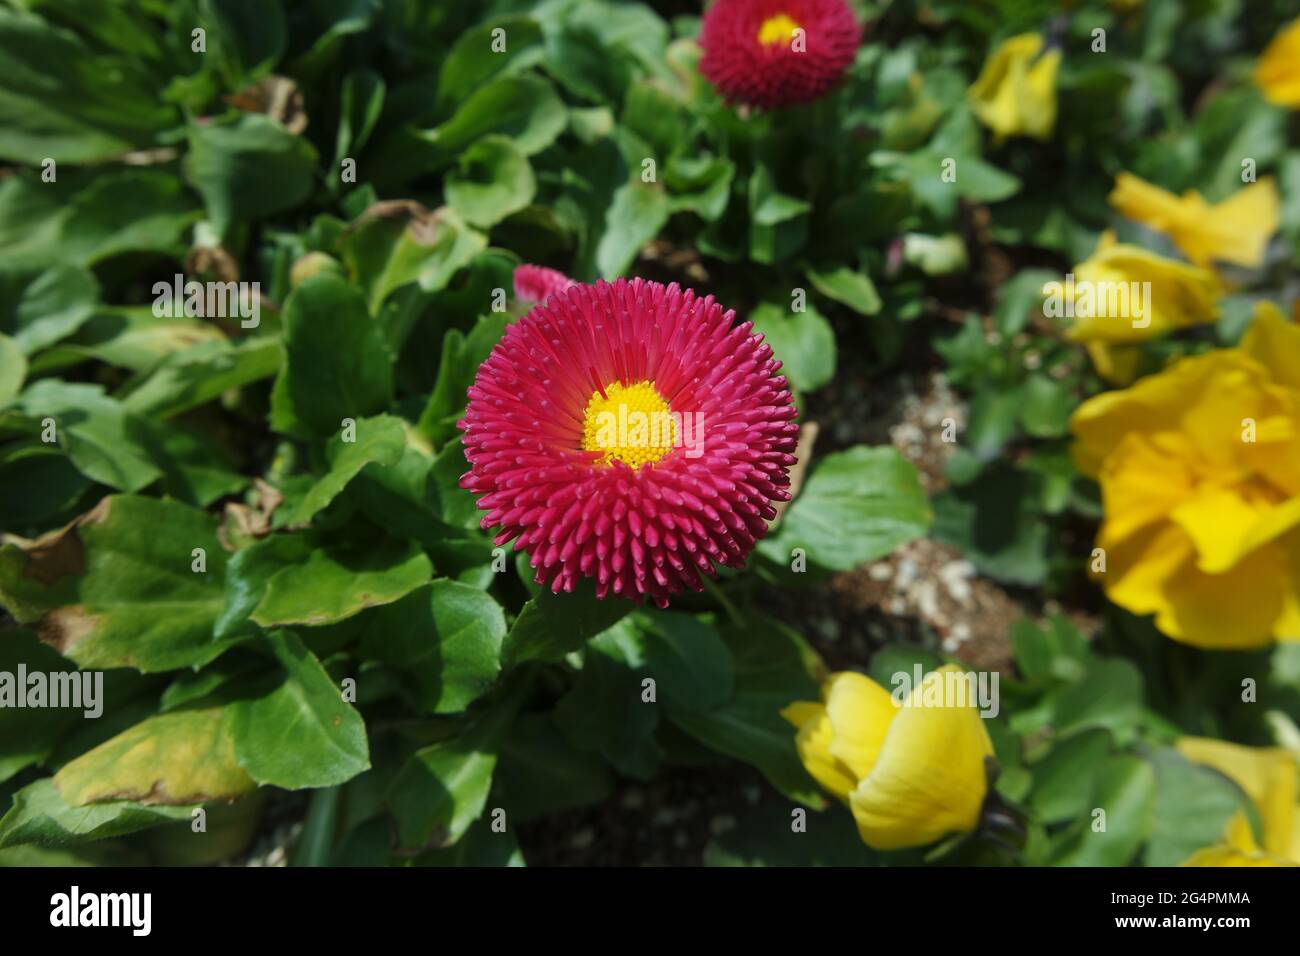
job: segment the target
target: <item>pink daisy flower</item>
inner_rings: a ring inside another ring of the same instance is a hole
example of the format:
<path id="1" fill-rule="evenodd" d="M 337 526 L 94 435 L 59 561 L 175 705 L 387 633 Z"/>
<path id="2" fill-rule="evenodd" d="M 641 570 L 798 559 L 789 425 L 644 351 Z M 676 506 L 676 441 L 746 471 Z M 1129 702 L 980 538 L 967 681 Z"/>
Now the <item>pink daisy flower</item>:
<path id="1" fill-rule="evenodd" d="M 515 298 L 520 301 L 537 303 L 544 302 L 550 294 L 573 285 L 573 280 L 558 270 L 531 264 L 523 264 L 516 268 L 513 275 Z"/>
<path id="2" fill-rule="evenodd" d="M 701 72 L 729 103 L 739 102 L 760 108 L 772 108 L 816 100 L 837 83 L 854 58 L 861 39 L 861 29 L 844 0 L 717 0 L 704 15 L 699 41 L 702 48 Z"/>
<path id="3" fill-rule="evenodd" d="M 715 575 L 717 564 L 740 568 L 775 516 L 774 503 L 788 500 L 788 472 L 797 440 L 796 410 L 780 363 L 748 322 L 733 326 L 735 313 L 674 284 L 619 279 L 614 284 L 574 285 L 551 296 L 510 327 L 478 372 L 461 427 L 470 468 L 459 484 L 479 496 L 483 528 L 498 528 L 497 545 L 512 541 L 528 553 L 539 584 L 570 592 L 581 577 L 594 579 L 597 596 L 618 595 L 666 606 L 670 596 L 686 588 L 702 589 L 701 575 Z"/>

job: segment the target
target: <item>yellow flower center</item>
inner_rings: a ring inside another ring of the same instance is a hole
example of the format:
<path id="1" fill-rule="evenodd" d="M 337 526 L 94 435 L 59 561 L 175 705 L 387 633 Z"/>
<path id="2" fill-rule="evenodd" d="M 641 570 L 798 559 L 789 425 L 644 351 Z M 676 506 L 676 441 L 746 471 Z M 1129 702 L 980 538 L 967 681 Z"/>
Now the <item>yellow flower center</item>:
<path id="1" fill-rule="evenodd" d="M 628 386 L 615 382 L 593 393 L 585 409 L 582 449 L 588 451 L 603 451 L 602 464 L 610 465 L 616 459 L 636 469 L 645 464 L 660 461 L 678 441 L 678 423 L 670 412 L 668 404 L 650 381 L 644 380 Z"/>
<path id="2" fill-rule="evenodd" d="M 763 45 L 771 45 L 781 43 L 788 43 L 794 36 L 796 30 L 800 29 L 800 25 L 785 13 L 780 13 L 764 20 L 760 25 L 758 33 L 758 42 Z"/>

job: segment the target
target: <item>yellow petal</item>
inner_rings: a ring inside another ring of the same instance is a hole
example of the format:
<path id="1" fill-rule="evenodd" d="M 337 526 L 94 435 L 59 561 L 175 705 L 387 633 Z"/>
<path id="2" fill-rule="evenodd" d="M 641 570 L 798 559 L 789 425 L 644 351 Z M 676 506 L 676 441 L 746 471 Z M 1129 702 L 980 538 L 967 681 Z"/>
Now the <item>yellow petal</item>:
<path id="1" fill-rule="evenodd" d="M 1126 386 L 1132 383 L 1137 377 L 1142 357 L 1141 349 L 1136 346 L 1114 345 L 1099 341 L 1085 343 L 1085 347 L 1096 371 L 1103 380 L 1112 385 Z"/>
<path id="2" fill-rule="evenodd" d="M 1295 585 L 1289 580 L 1283 548 L 1275 543 L 1263 547 L 1248 555 L 1231 569 L 1221 574 L 1205 574 L 1189 561 L 1170 577 L 1164 589 L 1169 608 L 1157 615 L 1156 627 L 1169 636 L 1192 645 L 1209 649 L 1246 649 L 1266 646 L 1273 640 L 1285 620 L 1287 593 Z"/>
<path id="3" fill-rule="evenodd" d="M 1225 261 L 1252 268 L 1262 264 L 1269 239 L 1277 230 L 1280 220 L 1280 202 L 1274 181 L 1268 177 L 1246 186 L 1224 201 L 1210 206 L 1198 193 L 1191 191 L 1179 197 L 1128 173 L 1119 173 L 1109 200 L 1112 206 L 1124 216 L 1168 235 L 1178 248 L 1197 266 L 1207 266 L 1213 261 Z"/>
<path id="4" fill-rule="evenodd" d="M 1300 18 L 1282 29 L 1270 43 L 1258 60 L 1254 73 L 1254 81 L 1267 99 L 1273 103 L 1294 108 L 1300 107 Z"/>
<path id="5" fill-rule="evenodd" d="M 1168 592 L 1169 582 L 1188 564 L 1193 562 L 1195 552 L 1186 535 L 1173 524 L 1162 524 L 1149 533 L 1133 535 L 1123 541 L 1113 542 L 1106 539 L 1104 526 L 1099 543 L 1106 551 L 1106 571 L 1098 577 L 1112 602 L 1138 615 L 1156 614 L 1158 620 L 1170 620 L 1176 613 Z"/>
<path id="6" fill-rule="evenodd" d="M 1213 392 L 1214 385 L 1229 370 L 1255 364 L 1247 358 L 1227 350 L 1221 350 L 1207 355 L 1181 359 L 1159 374 L 1144 378 L 1128 389 L 1102 393 L 1083 403 L 1071 417 L 1071 428 L 1077 440 L 1074 450 L 1075 459 L 1085 474 L 1096 477 L 1105 459 L 1127 435 L 1135 431 L 1174 434 L 1182 431 L 1189 407 L 1195 397 Z M 1235 430 L 1221 439 L 1226 443 L 1233 442 L 1240 430 Z"/>
<path id="7" fill-rule="evenodd" d="M 1257 269 L 1263 263 L 1268 242 L 1279 227 L 1281 204 L 1273 178 L 1266 177 L 1257 182 L 1247 185 L 1227 199 L 1211 207 L 1205 220 L 1199 223 L 1196 231 L 1178 244 L 1193 262 L 1206 263 L 1213 259 Z"/>
<path id="8" fill-rule="evenodd" d="M 1050 137 L 1056 116 L 1056 79 L 1060 62 L 1060 51 L 1053 49 L 1039 56 L 1043 46 L 1043 38 L 1037 33 L 1026 33 L 1007 39 L 992 52 L 968 93 L 971 108 L 977 118 L 995 133 L 998 140 L 1015 135 L 1025 135 L 1043 139 Z"/>
<path id="9" fill-rule="evenodd" d="M 1102 547 L 1111 548 L 1154 523 L 1165 520 L 1173 510 L 1192 497 L 1198 485 L 1198 477 L 1189 456 L 1177 452 L 1191 446 L 1176 433 L 1167 432 L 1151 435 L 1133 431 L 1126 435 L 1106 458 L 1098 476 L 1105 518 L 1101 538 Z"/>
<path id="10" fill-rule="evenodd" d="M 1272 378 L 1276 383 L 1300 390 L 1300 324 L 1287 321 L 1280 308 L 1271 302 L 1263 301 L 1256 305 L 1253 322 L 1243 338 L 1240 348 L 1270 371 Z"/>
<path id="11" fill-rule="evenodd" d="M 1214 272 L 1155 254 L 1131 244 L 1117 243 L 1104 236 L 1090 257 L 1072 268 L 1073 283 L 1066 286 L 1067 308 L 1075 319 L 1067 334 L 1073 341 L 1084 342 L 1133 343 L 1150 340 L 1177 329 L 1216 321 L 1225 288 Z"/>
<path id="12" fill-rule="evenodd" d="M 865 777 L 872 771 L 891 724 L 900 711 L 889 692 L 864 675 L 852 672 L 832 674 L 824 686 L 826 709 L 833 732 L 830 753 L 850 769 L 856 781 Z"/>
<path id="13" fill-rule="evenodd" d="M 857 784 L 857 779 L 846 766 L 831 755 L 830 745 L 833 734 L 830 721 L 823 706 L 817 703 L 799 702 L 787 707 L 780 713 L 799 729 L 796 735 L 796 748 L 803 764 L 813 778 L 828 791 L 842 800 L 847 800 L 849 794 Z"/>
<path id="14" fill-rule="evenodd" d="M 1275 505 L 1248 499 L 1235 488 L 1219 486 L 1207 486 L 1172 510 L 1171 517 L 1191 538 L 1198 552 L 1198 568 L 1208 574 L 1221 574 L 1231 569 L 1248 554 L 1300 524 L 1300 497 Z"/>
<path id="15" fill-rule="evenodd" d="M 1209 738 L 1184 737 L 1175 746 L 1188 760 L 1213 768 L 1236 782 L 1258 809 L 1261 825 L 1263 850 L 1274 855 L 1282 855 L 1291 852 L 1297 825 L 1297 799 L 1300 794 L 1300 766 L 1295 755 L 1282 748 L 1247 747 Z M 1234 846 L 1244 849 L 1239 825 L 1236 825 Z"/>
<path id="16" fill-rule="evenodd" d="M 949 665 L 931 673 L 913 692 L 891 725 L 875 767 L 850 795 L 850 804 L 862 838 L 871 847 L 883 850 L 925 845 L 952 833 L 967 832 L 977 825 L 987 788 L 984 759 L 994 752 L 982 719 L 968 700 L 964 706 L 925 706 L 926 687 L 945 680 L 945 675 L 961 673 L 960 669 Z"/>

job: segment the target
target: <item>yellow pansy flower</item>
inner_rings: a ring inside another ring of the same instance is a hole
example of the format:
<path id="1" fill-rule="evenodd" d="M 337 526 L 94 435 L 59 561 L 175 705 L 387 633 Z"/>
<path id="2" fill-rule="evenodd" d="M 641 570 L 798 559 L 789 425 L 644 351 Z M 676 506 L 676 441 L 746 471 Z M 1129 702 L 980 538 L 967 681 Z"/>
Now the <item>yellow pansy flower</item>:
<path id="1" fill-rule="evenodd" d="M 1056 82 L 1061 56 L 1059 49 L 1051 49 L 1039 56 L 1045 41 L 1038 33 L 1025 33 L 1004 41 L 989 57 L 968 93 L 971 108 L 978 119 L 995 133 L 997 142 L 1017 134 L 1045 140 L 1051 136 L 1057 112 Z"/>
<path id="2" fill-rule="evenodd" d="M 1256 85 L 1270 102 L 1293 108 L 1300 108 L 1300 18 L 1297 18 L 1278 33 L 1261 55 L 1255 67 L 1254 78 Z"/>
<path id="3" fill-rule="evenodd" d="M 1213 261 L 1223 261 L 1255 269 L 1263 263 L 1268 242 L 1280 223 L 1280 201 L 1274 181 L 1268 177 L 1244 187 L 1222 202 L 1209 204 L 1194 189 L 1179 197 L 1128 173 L 1121 172 L 1117 178 L 1108 202 L 1123 215 L 1166 234 L 1187 258 L 1196 265 L 1206 267 Z"/>
<path id="4" fill-rule="evenodd" d="M 1157 628 L 1174 639 L 1205 648 L 1263 647 L 1272 640 L 1300 640 L 1300 326 L 1287 322 L 1275 305 L 1260 305 L 1253 323 L 1239 347 L 1186 358 L 1124 390 L 1101 394 L 1084 403 L 1071 418 L 1075 458 L 1082 471 L 1100 482 L 1104 516 L 1097 543 L 1104 552 L 1106 566 L 1097 575 L 1111 600 L 1137 614 L 1154 614 Z"/>
<path id="5" fill-rule="evenodd" d="M 862 674 L 843 672 L 831 675 L 823 686 L 823 702 L 798 702 L 784 709 L 781 714 L 797 728 L 796 747 L 807 770 L 824 788 L 849 805 L 865 843 L 878 851 L 927 845 L 949 834 L 969 832 L 977 826 L 987 789 L 985 759 L 994 753 L 983 721 L 969 697 L 957 702 L 942 694 L 947 675 L 963 676 L 959 667 L 948 665 L 928 674 L 902 701 Z M 933 703 L 940 696 L 944 705 Z"/>
<path id="6" fill-rule="evenodd" d="M 1233 780 L 1252 802 L 1259 816 L 1262 843 L 1257 841 L 1245 812 L 1238 810 L 1229 823 L 1222 842 L 1198 851 L 1183 864 L 1187 866 L 1300 866 L 1300 764 L 1293 753 L 1285 749 L 1246 747 L 1214 739 L 1187 737 L 1177 743 L 1177 750 L 1191 762 L 1211 767 Z"/>
<path id="7" fill-rule="evenodd" d="M 1047 314 L 1074 318 L 1066 335 L 1074 341 L 1086 343 L 1128 344 L 1150 340 L 1180 328 L 1213 322 L 1219 317 L 1219 300 L 1225 290 L 1219 279 L 1210 271 L 1153 253 L 1137 246 L 1116 242 L 1113 232 L 1103 232 L 1090 258 L 1074 266 L 1065 283 L 1048 284 Z M 1053 298 L 1058 295 L 1058 284 L 1061 302 L 1054 307 Z"/>

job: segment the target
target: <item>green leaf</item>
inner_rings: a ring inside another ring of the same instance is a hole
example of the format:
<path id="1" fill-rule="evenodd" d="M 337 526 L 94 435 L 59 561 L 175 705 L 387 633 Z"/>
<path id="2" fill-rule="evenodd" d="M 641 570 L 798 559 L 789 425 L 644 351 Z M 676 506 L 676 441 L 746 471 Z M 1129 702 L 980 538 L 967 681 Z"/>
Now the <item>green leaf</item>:
<path id="1" fill-rule="evenodd" d="M 851 308 L 863 315 L 874 315 L 880 312 L 882 303 L 872 280 L 866 273 L 845 266 L 823 271 L 808 269 L 807 274 L 815 289 L 822 294 Z"/>
<path id="2" fill-rule="evenodd" d="M 461 103 L 450 118 L 433 129 L 400 131 L 380 145 L 372 175 L 377 183 L 399 183 L 449 164 L 474 142 L 487 135 L 498 134 L 509 138 L 524 155 L 532 156 L 553 143 L 567 125 L 567 110 L 551 83 L 538 76 L 498 76 L 479 88 Z"/>
<path id="3" fill-rule="evenodd" d="M 122 405 L 129 412 L 141 415 L 169 418 L 219 398 L 228 391 L 274 376 L 279 371 L 284 355 L 281 345 L 271 338 L 260 338 L 238 343 L 221 340 L 210 340 L 169 354 L 145 376 L 126 390 L 122 398 Z"/>
<path id="4" fill-rule="evenodd" d="M 669 716 L 673 723 L 710 748 L 757 767 L 772 785 L 792 799 L 813 806 L 823 806 L 825 798 L 800 761 L 795 746 L 794 728 L 771 707 L 768 699 L 740 693 L 724 706 L 703 713 L 679 711 L 670 712 Z"/>
<path id="5" fill-rule="evenodd" d="M 462 102 L 478 88 L 495 77 L 515 73 L 536 63 L 542 55 L 542 32 L 540 23 L 528 16 L 506 16 L 486 21 L 460 35 L 443 63 L 438 82 L 437 105 L 439 111 L 443 112 Z M 502 30 L 504 50 L 495 49 L 496 30 Z"/>
<path id="6" fill-rule="evenodd" d="M 1155 769 L 1157 789 L 1153 825 L 1144 860 L 1145 866 L 1179 866 L 1198 850 L 1221 842 L 1230 820 L 1237 811 L 1247 807 L 1249 800 L 1231 780 L 1210 768 L 1192 763 L 1172 748 L 1160 748 L 1152 753 L 1150 759 Z"/>
<path id="7" fill-rule="evenodd" d="M 43 640 L 85 668 L 129 667 L 148 672 L 200 665 L 216 657 L 228 644 L 213 638 L 213 626 L 224 605 L 222 584 L 227 556 L 217 540 L 215 518 L 172 500 L 112 495 L 69 527 L 45 537 L 29 550 L 12 543 L 0 547 L 0 600 L 21 623 L 34 622 Z M 206 572 L 192 571 L 193 548 L 205 549 Z"/>
<path id="8" fill-rule="evenodd" d="M 1028 806 L 1043 822 L 1048 824 L 1084 818 L 1090 809 L 1088 789 L 1080 786 L 1081 781 L 1094 780 L 1099 764 L 1110 755 L 1112 740 L 1107 730 L 1094 728 L 1084 730 L 1067 738 L 1056 745 L 1051 752 L 1032 768 L 1033 786 L 1028 799 Z"/>
<path id="9" fill-rule="evenodd" d="M 596 265 L 601 277 L 612 279 L 623 274 L 643 246 L 657 235 L 667 221 L 670 213 L 667 196 L 662 186 L 655 183 L 642 183 L 638 178 L 621 186 L 615 194 L 606 216 L 604 230 L 596 249 Z"/>
<path id="10" fill-rule="evenodd" d="M 204 199 L 209 218 L 218 232 L 224 234 L 235 222 L 266 217 L 297 206 L 311 194 L 315 184 L 316 150 L 307 140 L 294 135 L 269 116 L 255 113 L 242 113 L 233 121 L 192 124 L 189 129 L 189 148 L 185 160 L 186 176 Z"/>
<path id="11" fill-rule="evenodd" d="M 27 362 L 22 350 L 12 337 L 0 333 L 0 408 L 7 406 L 18 394 L 21 390 L 27 369 Z"/>
<path id="12" fill-rule="evenodd" d="M 91 483 L 58 449 L 37 442 L 25 444 L 13 443 L 0 451 L 0 526 L 18 532 L 28 528 L 46 528 L 52 522 L 72 511 Z"/>
<path id="13" fill-rule="evenodd" d="M 416 425 L 416 429 L 436 446 L 441 447 L 459 433 L 454 420 L 459 418 L 467 403 L 467 392 L 480 366 L 500 340 L 507 326 L 507 316 L 493 313 L 479 317 L 467 336 L 458 329 L 450 329 L 444 336 L 439 370 L 436 383 Z"/>
<path id="14" fill-rule="evenodd" d="M 596 754 L 572 747 L 547 714 L 525 714 L 517 719 L 502 744 L 495 779 L 509 818 L 523 822 L 572 808 L 593 804 L 607 798 L 613 790 L 614 780 L 605 762 Z"/>
<path id="15" fill-rule="evenodd" d="M 388 801 L 397 822 L 398 841 L 403 848 L 430 849 L 455 844 L 485 808 L 502 738 L 514 717 L 518 701 L 504 701 L 455 736 L 417 751 L 407 761 L 393 782 Z"/>
<path id="16" fill-rule="evenodd" d="M 1063 383 L 1046 375 L 1036 374 L 1029 377 L 1018 394 L 1021 399 L 1020 420 L 1027 434 L 1036 438 L 1060 438 L 1068 434 L 1070 417 L 1077 403 L 1071 389 Z"/>
<path id="17" fill-rule="evenodd" d="M 308 525 L 317 513 L 327 507 L 366 466 L 373 463 L 383 466 L 394 466 L 401 457 L 406 446 L 406 434 L 403 421 L 393 416 L 384 415 L 357 420 L 355 427 L 355 441 L 344 441 L 343 434 L 330 439 L 326 452 L 329 469 L 301 498 L 296 500 L 283 519 L 286 526 Z"/>
<path id="18" fill-rule="evenodd" d="M 527 158 L 509 138 L 491 134 L 477 141 L 460 154 L 455 168 L 448 172 L 444 186 L 448 203 L 468 222 L 479 227 L 489 227 L 527 206 L 536 194 L 536 181 Z"/>
<path id="19" fill-rule="evenodd" d="M 661 753 L 652 736 L 659 721 L 658 703 L 643 699 L 643 682 L 648 676 L 645 647 L 646 635 L 630 618 L 615 624 L 592 639 L 583 651 L 583 666 L 570 692 L 561 699 L 555 710 L 556 723 L 574 745 L 585 750 L 598 751 L 621 773 L 640 778 L 650 778 L 658 768 Z"/>
<path id="20" fill-rule="evenodd" d="M 67 804 L 78 806 L 110 800 L 129 800 L 148 805 L 192 805 L 218 800 L 232 800 L 254 790 L 254 784 L 237 762 L 226 711 L 222 708 L 174 711 L 149 718 L 64 765 L 54 777 L 55 786 Z"/>
<path id="21" fill-rule="evenodd" d="M 0 848 L 33 843 L 49 847 L 64 847 L 119 836 L 171 822 L 190 819 L 191 809 L 186 807 L 147 806 L 127 801 L 106 802 L 83 807 L 71 807 L 59 795 L 52 778 L 46 777 L 31 783 L 15 794 L 12 808 L 0 820 Z"/>
<path id="22" fill-rule="evenodd" d="M 95 53 L 75 33 L 54 26 L 31 14 L 0 8 L 0 73 L 7 78 L 0 95 L 0 159 L 36 165 L 49 158 L 61 163 L 85 163 L 113 159 L 136 148 L 154 144 L 158 133 L 176 121 L 175 109 L 159 100 L 156 78 L 132 59 Z"/>
<path id="23" fill-rule="evenodd" d="M 734 666 L 730 650 L 715 630 L 699 618 L 685 614 L 646 610 L 637 615 L 637 623 L 646 630 L 645 661 L 647 670 L 656 681 L 657 693 L 671 710 L 704 711 L 722 705 L 731 698 L 734 690 Z"/>
<path id="24" fill-rule="evenodd" d="M 305 536 L 282 536 L 292 539 L 281 546 L 292 552 L 295 561 L 277 570 L 266 579 L 264 593 L 249 617 L 262 627 L 289 625 L 321 626 L 345 620 L 365 609 L 397 601 L 431 579 L 432 563 L 415 542 L 384 539 L 378 541 L 333 543 L 314 547 Z"/>
<path id="25" fill-rule="evenodd" d="M 11 333 L 15 342 L 24 354 L 30 355 L 70 335 L 89 320 L 99 299 L 99 286 L 93 274 L 78 266 L 61 265 L 32 276 L 7 276 L 0 273 L 0 285 L 6 300 L 0 307 L 0 326 Z"/>
<path id="26" fill-rule="evenodd" d="M 335 276 L 320 275 L 299 285 L 284 306 L 286 362 L 276 386 L 279 408 L 273 408 L 273 421 L 278 429 L 285 430 L 289 421 L 299 423 L 318 438 L 338 434 L 345 418 L 355 419 L 384 410 L 393 401 L 393 363 L 379 326 L 370 317 L 364 297 L 355 287 Z"/>
<path id="27" fill-rule="evenodd" d="M 1055 866 L 1125 866 L 1130 864 L 1152 828 L 1156 803 L 1156 776 L 1150 764 L 1134 755 L 1116 755 L 1103 762 L 1094 778 L 1090 806 L 1105 812 L 1104 829 L 1094 829 L 1094 819 L 1099 828 L 1102 819 L 1091 812 L 1053 862 Z"/>
<path id="28" fill-rule="evenodd" d="M 749 316 L 757 332 L 762 334 L 794 386 L 802 392 L 814 391 L 826 385 L 834 376 L 836 361 L 836 343 L 834 333 L 826 319 L 809 304 L 802 311 L 794 312 L 774 303 L 761 303 Z"/>
<path id="29" fill-rule="evenodd" d="M 104 394 L 101 386 L 44 379 L 28 388 L 19 401 L 20 408 L 36 419 L 54 418 L 57 443 L 82 473 L 99 482 L 124 491 L 139 491 L 159 478 L 163 471 L 155 461 L 155 436 L 145 423 L 128 414 L 117 401 Z"/>
<path id="30" fill-rule="evenodd" d="M 202 213 L 178 177 L 159 170 L 98 171 L 88 184 L 75 179 L 68 185 L 41 182 L 39 178 L 17 175 L 0 182 L 0 246 L 6 269 L 37 271 L 54 266 L 88 266 L 124 252 L 151 251 L 174 256 L 182 255 L 186 246 L 186 234 Z"/>
<path id="31" fill-rule="evenodd" d="M 476 587 L 446 579 L 440 579 L 375 612 L 367 620 L 367 628 L 362 637 L 361 650 L 364 656 L 384 662 L 414 683 L 422 706 L 431 713 L 455 713 L 463 710 L 492 686 L 501 670 L 500 655 L 506 632 L 505 614 L 493 598 Z"/>
<path id="32" fill-rule="evenodd" d="M 760 542 L 760 551 L 773 560 L 787 565 L 793 548 L 803 548 L 810 562 L 830 570 L 847 570 L 886 555 L 901 544 L 924 534 L 931 520 L 930 506 L 919 484 L 915 468 L 894 449 L 860 446 L 828 456 L 815 463 L 802 491 L 784 515 L 776 533 Z"/>
<path id="33" fill-rule="evenodd" d="M 283 683 L 262 697 L 240 700 L 230 705 L 232 744 L 240 765 L 260 784 L 292 789 L 337 786 L 370 768 L 365 725 L 359 713 L 343 699 L 342 692 L 317 659 L 292 632 L 280 631 L 266 635 L 266 642 L 285 674 Z"/>
<path id="34" fill-rule="evenodd" d="M 617 598 L 597 599 L 590 584 L 585 583 L 570 593 L 557 594 L 544 590 L 526 603 L 507 634 L 503 650 L 503 660 L 512 665 L 531 660 L 558 660 L 571 651 L 581 648 L 588 639 L 612 626 L 634 608 L 630 601 Z"/>
<path id="35" fill-rule="evenodd" d="M 352 275 L 365 291 L 371 311 L 377 314 L 385 301 L 395 290 L 417 281 L 424 292 L 436 292 L 444 288 L 456 273 L 471 262 L 486 246 L 486 236 L 467 226 L 451 208 L 441 208 L 432 212 L 414 203 L 380 204 L 358 218 L 345 238 L 344 258 Z"/>

